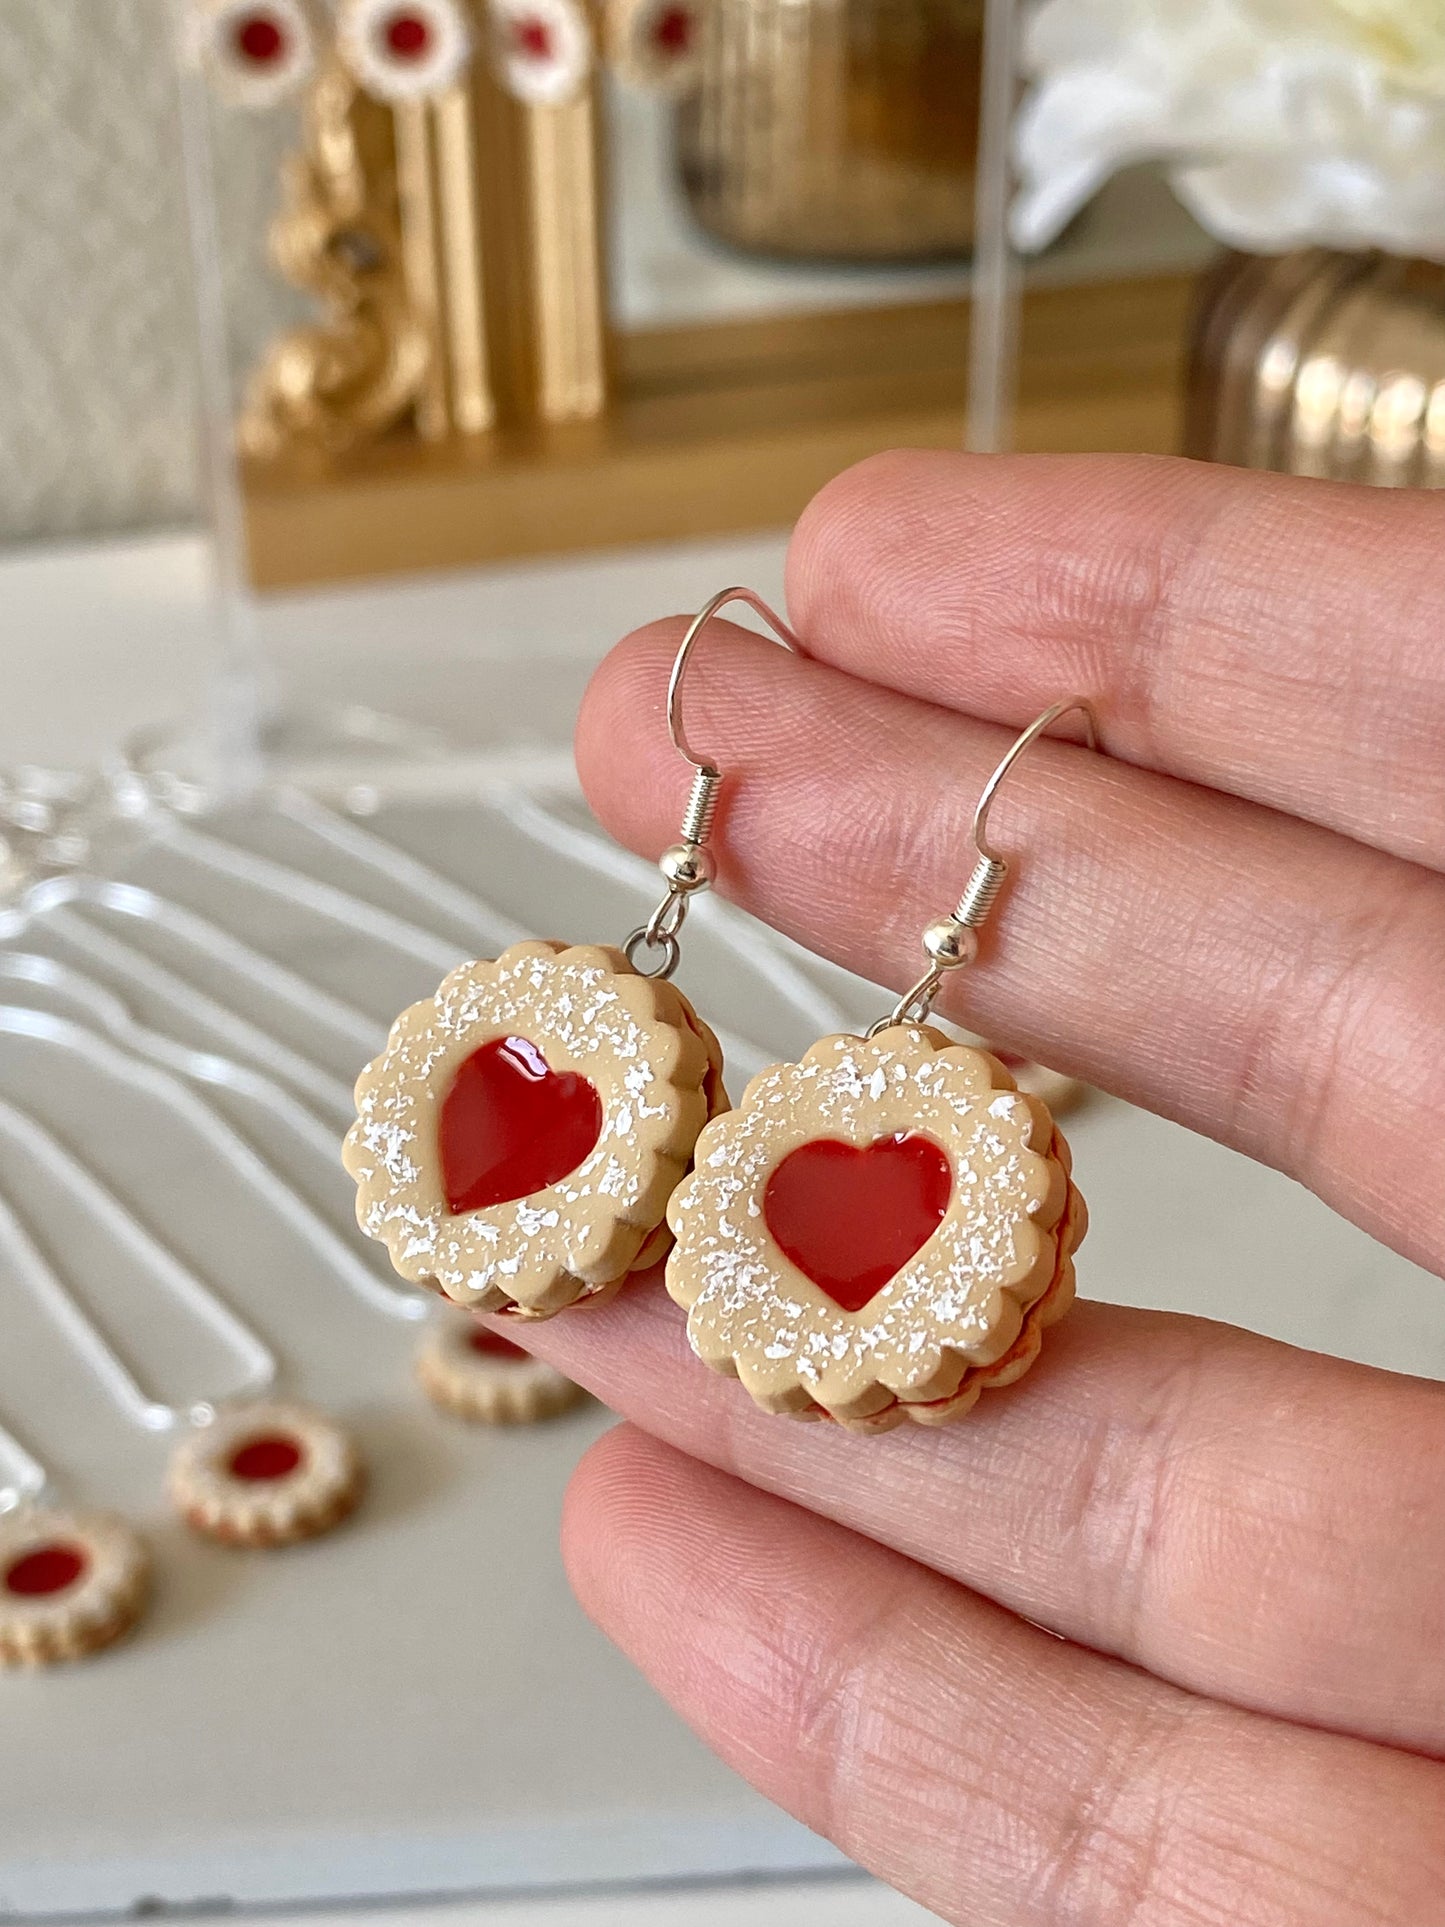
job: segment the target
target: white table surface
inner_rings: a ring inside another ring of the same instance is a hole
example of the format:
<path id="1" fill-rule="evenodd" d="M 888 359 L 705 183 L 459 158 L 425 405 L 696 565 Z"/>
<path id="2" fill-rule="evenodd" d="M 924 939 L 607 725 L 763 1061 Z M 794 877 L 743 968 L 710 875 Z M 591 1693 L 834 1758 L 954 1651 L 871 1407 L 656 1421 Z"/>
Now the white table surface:
<path id="1" fill-rule="evenodd" d="M 0 557 L 0 655 L 8 699 L 0 709 L 0 767 L 24 761 L 70 767 L 89 763 L 142 726 L 202 715 L 214 697 L 219 645 L 206 542 L 196 535 L 180 535 L 15 552 Z M 686 608 L 726 581 L 748 582 L 769 595 L 781 595 L 781 536 L 689 545 L 291 597 L 268 604 L 258 623 L 262 644 L 313 697 L 335 696 L 342 678 L 364 683 L 369 700 L 383 696 L 377 678 L 394 659 L 397 633 L 425 634 L 429 658 L 545 647 L 548 636 L 575 632 L 581 611 L 601 653 L 610 641 L 649 615 Z M 442 1920 L 466 1927 L 726 1927 L 911 1927 L 934 1917 L 870 1881 L 845 1878 L 548 1898 L 428 1903 L 354 1913 L 377 1927 L 415 1927 Z M 309 1911 L 282 1918 L 287 1926 L 349 1916 Z"/>

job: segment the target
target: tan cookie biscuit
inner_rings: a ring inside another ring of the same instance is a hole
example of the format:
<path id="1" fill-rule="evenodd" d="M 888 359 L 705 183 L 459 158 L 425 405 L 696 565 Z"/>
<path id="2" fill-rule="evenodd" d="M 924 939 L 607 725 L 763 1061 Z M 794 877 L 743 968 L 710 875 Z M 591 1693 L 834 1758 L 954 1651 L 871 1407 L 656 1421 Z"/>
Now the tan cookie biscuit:
<path id="1" fill-rule="evenodd" d="M 723 1058 L 721 1048 L 714 1033 L 696 1014 L 684 996 L 677 992 L 684 1018 L 703 1040 L 708 1052 L 708 1066 L 702 1083 L 708 1106 L 708 1121 L 732 1108 L 723 1079 Z M 599 1302 L 613 1295 L 634 1273 L 651 1268 L 666 1258 L 673 1245 L 671 1229 L 664 1217 L 644 1242 L 627 1273 L 611 1287 L 592 1295 L 592 1302 Z"/>
<path id="2" fill-rule="evenodd" d="M 397 1271 L 416 1282 L 434 1282 L 453 1301 L 477 1310 L 520 1309 L 544 1316 L 616 1285 L 654 1234 L 710 1108 L 710 1047 L 679 991 L 637 974 L 616 949 L 535 941 L 515 945 L 495 961 L 465 964 L 442 983 L 436 996 L 401 1013 L 382 1055 L 364 1070 L 357 1084 L 358 1117 L 345 1141 L 343 1158 L 358 1187 L 357 1214 L 363 1230 L 386 1244 Z"/>
<path id="3" fill-rule="evenodd" d="M 1040 1354 L 1044 1330 L 1065 1315 L 1075 1299 L 1075 1274 L 1072 1254 L 1083 1235 L 1088 1221 L 1080 1193 L 1070 1184 L 1069 1203 L 1058 1231 L 1060 1257 L 1054 1280 L 1042 1297 L 1029 1308 L 1013 1346 L 997 1363 L 965 1372 L 953 1397 L 935 1401 L 899 1401 L 865 1419 L 837 1421 L 850 1430 L 860 1432 L 886 1431 L 906 1422 L 938 1427 L 968 1413 L 984 1391 L 1004 1388 L 1024 1376 Z M 831 1419 L 831 1414 L 818 1407 L 814 1416 Z M 1056 1148 L 1063 1142 L 1055 1135 Z"/>
<path id="4" fill-rule="evenodd" d="M 27 1507 L 0 1519 L 0 1667 L 37 1666 L 86 1656 L 108 1646 L 130 1630 L 143 1609 L 149 1587 L 150 1562 L 143 1540 L 123 1521 L 110 1515 Z"/>
<path id="5" fill-rule="evenodd" d="M 416 1375 L 428 1397 L 441 1408 L 470 1421 L 487 1424 L 524 1424 L 552 1417 L 577 1405 L 585 1396 L 583 1390 L 550 1365 L 532 1357 L 470 1316 L 453 1314 L 435 1320 L 422 1339 L 416 1355 Z"/>
<path id="6" fill-rule="evenodd" d="M 231 1546 L 274 1547 L 316 1537 L 339 1525 L 355 1508 L 365 1480 L 356 1446 L 343 1428 L 323 1413 L 299 1404 L 267 1402 L 224 1410 L 212 1424 L 192 1434 L 175 1450 L 168 1472 L 168 1491 L 179 1513 L 196 1531 Z"/>
<path id="7" fill-rule="evenodd" d="M 1071 1188 L 1051 1117 L 1041 1102 L 1017 1091 L 999 1061 L 924 1026 L 894 1026 L 870 1041 L 846 1035 L 824 1039 L 797 1065 L 775 1065 L 751 1082 L 738 1109 L 712 1122 L 698 1140 L 694 1171 L 668 1209 L 676 1243 L 667 1271 L 668 1292 L 688 1310 L 688 1337 L 706 1364 L 737 1375 L 765 1410 L 803 1414 L 819 1408 L 844 1421 L 900 1422 L 897 1404 L 939 1404 L 959 1397 L 968 1373 L 1001 1365 L 1020 1339 L 1028 1313 L 1056 1284 L 1074 1231 L 1063 1219 Z"/>

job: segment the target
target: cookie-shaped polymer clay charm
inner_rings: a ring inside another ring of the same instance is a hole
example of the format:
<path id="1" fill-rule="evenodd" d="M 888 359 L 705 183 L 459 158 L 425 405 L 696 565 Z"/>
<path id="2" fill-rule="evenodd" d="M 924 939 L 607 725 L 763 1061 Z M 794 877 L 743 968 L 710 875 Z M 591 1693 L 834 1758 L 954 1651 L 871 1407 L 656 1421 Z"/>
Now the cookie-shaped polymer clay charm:
<path id="1" fill-rule="evenodd" d="M 327 1415 L 295 1403 L 259 1402 L 222 1411 L 213 1423 L 188 1436 L 173 1454 L 168 1473 L 168 1490 L 175 1508 L 193 1529 L 223 1544 L 248 1547 L 279 1547 L 318 1536 L 338 1526 L 355 1509 L 363 1487 L 363 1469 L 355 1445 L 346 1431 Z"/>
<path id="2" fill-rule="evenodd" d="M 666 1205 L 708 1117 L 726 1105 L 716 1041 L 673 985 L 639 974 L 615 948 L 527 940 L 492 961 L 469 962 L 447 976 L 434 997 L 411 1007 L 394 1022 L 385 1051 L 363 1071 L 356 1087 L 358 1116 L 345 1140 L 343 1158 L 357 1185 L 357 1217 L 363 1231 L 386 1244 L 396 1271 L 470 1309 L 543 1316 L 614 1292 L 632 1270 L 663 1255 Z"/>
<path id="3" fill-rule="evenodd" d="M 526 1424 L 548 1419 L 574 1407 L 585 1398 L 584 1390 L 553 1367 L 466 1315 L 449 1315 L 434 1320 L 417 1348 L 416 1373 L 423 1390 L 437 1406 L 471 1422 L 490 1425 Z"/>
<path id="4" fill-rule="evenodd" d="M 111 1515 L 26 1506 L 0 1519 L 0 1667 L 38 1666 L 84 1657 L 111 1645 L 131 1629 L 144 1607 L 149 1585 L 150 1562 L 143 1540 L 123 1521 Z"/>
<path id="5" fill-rule="evenodd" d="M 967 1411 L 983 1389 L 1020 1377 L 1037 1355 L 1040 1333 L 1072 1301 L 1074 1251 L 1085 1229 L 1084 1205 L 1070 1182 L 1068 1152 L 1044 1103 L 1019 1091 L 1000 1061 L 920 1024 L 897 1023 L 868 1039 L 844 1034 L 823 1039 L 797 1064 L 776 1064 L 751 1081 L 738 1108 L 713 1121 L 698 1140 L 693 1173 L 674 1195 L 668 1214 L 676 1242 L 667 1267 L 668 1292 L 687 1312 L 692 1347 L 713 1370 L 737 1375 L 756 1402 L 769 1411 L 837 1420 L 854 1429 L 880 1432 L 905 1421 L 938 1424 Z"/>

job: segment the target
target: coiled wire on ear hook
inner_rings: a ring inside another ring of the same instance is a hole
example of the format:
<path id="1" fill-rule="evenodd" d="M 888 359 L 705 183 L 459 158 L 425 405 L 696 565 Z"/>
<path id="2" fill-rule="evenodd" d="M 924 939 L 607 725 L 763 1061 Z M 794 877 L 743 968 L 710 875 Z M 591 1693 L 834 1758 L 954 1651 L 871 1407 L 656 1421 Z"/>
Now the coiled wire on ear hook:
<path id="1" fill-rule="evenodd" d="M 1085 719 L 1087 745 L 1092 751 L 1099 749 L 1096 713 L 1089 699 L 1076 695 L 1053 704 L 1021 732 L 992 773 L 982 790 L 972 818 L 971 835 L 977 862 L 952 914 L 927 926 L 921 938 L 930 966 L 887 1015 L 869 1029 L 870 1038 L 897 1024 L 926 1022 L 945 975 L 974 961 L 978 948 L 978 931 L 990 915 L 1008 875 L 1009 863 L 987 840 L 988 819 L 998 789 L 1016 762 L 1054 723 L 1070 712 L 1079 711 Z"/>
<path id="2" fill-rule="evenodd" d="M 682 725 L 681 688 L 691 654 L 706 625 L 729 603 L 741 601 L 751 608 L 789 649 L 799 653 L 802 647 L 792 629 L 758 594 L 745 587 L 730 587 L 713 596 L 692 620 L 680 644 L 668 681 L 666 708 L 669 737 L 676 751 L 694 772 L 680 827 L 680 840 L 665 851 L 658 864 L 668 889 L 646 922 L 631 933 L 623 945 L 628 962 L 648 977 L 671 978 L 680 958 L 679 937 L 692 896 L 708 888 L 715 875 L 715 861 L 707 845 L 723 775 L 712 761 L 699 757 L 690 746 Z M 656 967 L 643 970 L 636 960 L 642 948 L 661 953 Z"/>

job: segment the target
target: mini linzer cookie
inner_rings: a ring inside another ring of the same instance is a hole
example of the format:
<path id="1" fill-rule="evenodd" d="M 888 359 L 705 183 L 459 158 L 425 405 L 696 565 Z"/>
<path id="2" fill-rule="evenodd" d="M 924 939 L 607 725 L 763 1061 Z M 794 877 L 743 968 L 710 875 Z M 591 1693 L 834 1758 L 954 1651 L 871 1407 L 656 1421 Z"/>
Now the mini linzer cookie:
<path id="1" fill-rule="evenodd" d="M 211 1424 L 189 1436 L 175 1452 L 168 1468 L 168 1490 L 177 1511 L 194 1530 L 225 1545 L 271 1549 L 320 1536 L 343 1522 L 356 1507 L 364 1486 L 363 1468 L 354 1443 L 343 1429 L 316 1409 L 294 1403 L 256 1402 L 220 1412 Z"/>
<path id="2" fill-rule="evenodd" d="M 662 1255 L 666 1201 L 690 1161 L 695 1139 L 711 1112 L 724 1104 L 716 1041 L 669 982 L 643 976 L 614 948 L 531 941 L 514 945 L 495 961 L 467 963 L 446 978 L 435 996 L 398 1017 L 382 1055 L 364 1070 L 357 1085 L 358 1118 L 345 1139 L 344 1162 L 358 1184 L 357 1217 L 365 1233 L 384 1242 L 398 1272 L 473 1310 L 547 1314 L 612 1293 L 633 1269 Z"/>
<path id="3" fill-rule="evenodd" d="M 1019 1089 L 1004 1063 L 984 1049 L 955 1043 L 925 1022 L 946 973 L 974 961 L 980 927 L 997 900 L 1009 866 L 984 840 L 989 808 L 999 784 L 1017 757 L 1068 709 L 1083 708 L 1093 743 L 1092 711 L 1079 699 L 1053 706 L 1018 738 L 987 783 L 973 820 L 976 868 L 954 913 L 924 931 L 927 971 L 870 1034 L 825 1037 L 796 1064 L 775 1064 L 750 1082 L 738 1109 L 711 1122 L 697 1143 L 692 1174 L 676 1191 L 667 1214 L 676 1241 L 666 1271 L 668 1292 L 688 1312 L 688 1340 L 708 1367 L 736 1377 L 764 1410 L 809 1419 L 830 1418 L 855 1431 L 885 1431 L 905 1422 L 941 1425 L 969 1410 L 983 1391 L 1014 1382 L 1034 1363 L 1045 1328 L 1066 1311 L 1074 1293 L 1073 1254 L 1086 1229 L 1085 1205 L 1071 1181 L 1069 1151 L 1044 1101 Z"/>
<path id="4" fill-rule="evenodd" d="M 385 1243 L 396 1271 L 471 1310 L 537 1317 L 611 1297 L 634 1273 L 661 1260 L 671 1243 L 665 1210 L 705 1123 L 728 1106 L 717 1039 L 670 980 L 680 958 L 679 938 L 692 898 L 711 884 L 715 865 L 706 845 L 721 779 L 716 768 L 692 755 L 681 732 L 676 685 L 696 639 L 722 606 L 739 597 L 753 605 L 789 644 L 792 635 L 750 591 L 728 589 L 711 599 L 691 622 L 678 650 L 667 706 L 668 733 L 693 776 L 678 841 L 659 860 L 667 890 L 646 922 L 618 949 L 541 939 L 516 944 L 493 961 L 470 962 L 449 974 L 434 996 L 398 1016 L 383 1053 L 363 1070 L 355 1088 L 358 1117 L 346 1137 L 342 1157 L 357 1186 L 357 1216 L 364 1233 Z"/>
<path id="5" fill-rule="evenodd" d="M 88 1656 L 114 1643 L 132 1628 L 144 1608 L 149 1587 L 150 1561 L 143 1541 L 125 1522 L 109 1514 L 65 1511 L 26 1505 L 0 1519 L 0 1667 L 40 1666 Z"/>
<path id="6" fill-rule="evenodd" d="M 1065 1310 L 1072 1295 L 1072 1253 L 1084 1220 L 1046 1107 L 1019 1092 L 998 1060 L 925 1027 L 900 1023 L 867 1040 L 847 1035 L 824 1038 L 796 1065 L 774 1065 L 751 1082 L 738 1109 L 711 1123 L 698 1143 L 694 1173 L 672 1200 L 670 1218 L 676 1242 L 667 1270 L 668 1291 L 688 1312 L 688 1339 L 707 1365 L 738 1376 L 757 1403 L 773 1412 L 823 1413 L 849 1425 L 882 1430 L 907 1418 L 934 1424 L 963 1412 L 987 1384 L 1010 1382 L 1033 1361 L 1040 1329 Z"/>
<path id="7" fill-rule="evenodd" d="M 586 1397 L 584 1390 L 554 1368 L 470 1317 L 449 1314 L 433 1319 L 417 1350 L 415 1370 L 423 1390 L 437 1406 L 473 1423 L 491 1425 L 528 1424 L 551 1418 L 574 1407 Z"/>

